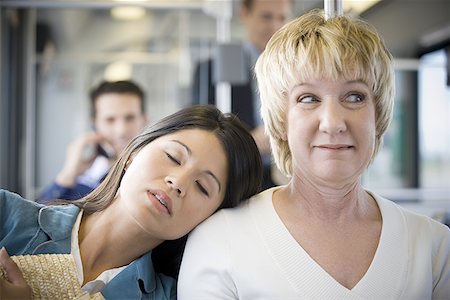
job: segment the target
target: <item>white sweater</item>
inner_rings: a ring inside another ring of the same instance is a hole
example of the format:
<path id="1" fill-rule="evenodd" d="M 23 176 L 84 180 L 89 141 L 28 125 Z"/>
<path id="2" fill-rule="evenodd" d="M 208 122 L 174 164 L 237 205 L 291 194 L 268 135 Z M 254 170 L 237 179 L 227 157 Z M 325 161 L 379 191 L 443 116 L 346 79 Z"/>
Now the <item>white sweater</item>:
<path id="1" fill-rule="evenodd" d="M 382 232 L 375 256 L 367 272 L 354 288 L 350 290 L 341 285 L 335 280 L 314 261 L 308 255 L 290 234 L 278 216 L 273 206 L 272 195 L 275 187 L 257 195 L 237 208 L 221 210 L 201 224 L 190 234 L 185 250 L 178 283 L 178 296 L 179 300 L 246 299 L 272 299 L 276 300 L 309 299 L 450 299 L 450 228 L 431 219 L 408 211 L 392 202 L 371 193 L 380 207 L 382 218 Z"/>

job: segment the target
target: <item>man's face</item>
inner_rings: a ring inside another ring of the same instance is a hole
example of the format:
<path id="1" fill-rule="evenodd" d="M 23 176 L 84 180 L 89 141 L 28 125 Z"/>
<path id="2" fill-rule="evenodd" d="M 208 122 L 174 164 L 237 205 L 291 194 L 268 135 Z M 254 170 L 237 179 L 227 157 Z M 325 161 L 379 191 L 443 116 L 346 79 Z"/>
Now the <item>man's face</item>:
<path id="1" fill-rule="evenodd" d="M 241 10 L 241 20 L 246 28 L 248 37 L 251 43 L 261 51 L 263 51 L 267 43 L 273 34 L 285 24 L 291 14 L 292 6 L 291 0 L 254 0 L 250 9 L 243 7 Z"/>
<path id="2" fill-rule="evenodd" d="M 104 142 L 113 150 L 115 155 L 118 155 L 132 139 L 134 137 L 142 130 L 146 123 L 146 118 L 141 108 L 141 102 L 138 96 L 133 94 L 121 93 L 106 93 L 108 94 L 103 94 L 96 99 L 95 106 L 95 110 L 94 123 L 96 131 L 99 134 L 104 138 Z"/>

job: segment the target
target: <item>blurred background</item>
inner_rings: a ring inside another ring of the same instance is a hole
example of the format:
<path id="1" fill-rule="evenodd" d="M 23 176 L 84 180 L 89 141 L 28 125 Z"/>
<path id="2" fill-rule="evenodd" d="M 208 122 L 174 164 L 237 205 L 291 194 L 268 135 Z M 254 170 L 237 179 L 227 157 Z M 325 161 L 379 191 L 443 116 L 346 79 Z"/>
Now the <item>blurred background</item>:
<path id="1" fill-rule="evenodd" d="M 190 92 L 195 64 L 215 54 L 217 43 L 242 42 L 246 37 L 239 19 L 240 0 L 150 0 L 144 1 L 0 0 L 0 187 L 15 191 L 32 200 L 54 177 L 63 164 L 68 143 L 89 128 L 89 106 L 88 91 L 102 80 L 132 79 L 142 86 L 146 93 L 146 112 L 151 122 L 190 104 Z M 364 176 L 365 186 L 407 206 L 437 216 L 450 209 L 450 0 L 360 0 L 343 2 L 344 11 L 358 16 L 374 25 L 382 35 L 395 59 L 396 77 L 396 93 L 394 119 L 385 139 L 384 148 Z M 323 0 L 294 0 L 292 18 L 314 8 L 324 8 Z"/>

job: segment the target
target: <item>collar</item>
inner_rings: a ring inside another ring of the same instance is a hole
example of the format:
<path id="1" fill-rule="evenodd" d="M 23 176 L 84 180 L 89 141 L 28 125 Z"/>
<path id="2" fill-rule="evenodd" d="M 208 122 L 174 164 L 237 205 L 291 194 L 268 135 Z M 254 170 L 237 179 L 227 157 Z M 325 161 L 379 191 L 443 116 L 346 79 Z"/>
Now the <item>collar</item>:
<path id="1" fill-rule="evenodd" d="M 42 230 L 54 241 L 70 238 L 73 225 L 81 209 L 71 203 L 67 205 L 45 206 L 39 210 L 38 223 Z"/>
<path id="2" fill-rule="evenodd" d="M 140 258 L 136 260 L 133 264 L 135 266 L 137 273 L 137 279 L 142 282 L 142 287 L 145 292 L 149 293 L 155 290 L 156 286 L 156 276 L 153 265 L 152 259 L 151 252 L 148 252 Z"/>
<path id="3" fill-rule="evenodd" d="M 101 293 L 105 298 L 112 297 L 116 299 L 140 299 L 141 297 L 140 293 L 149 294 L 155 291 L 157 285 L 156 282 L 156 275 L 154 271 L 151 256 L 151 252 L 148 252 L 133 262 L 126 268 L 123 270 L 112 279 Z M 137 285 L 140 289 L 135 289 Z"/>

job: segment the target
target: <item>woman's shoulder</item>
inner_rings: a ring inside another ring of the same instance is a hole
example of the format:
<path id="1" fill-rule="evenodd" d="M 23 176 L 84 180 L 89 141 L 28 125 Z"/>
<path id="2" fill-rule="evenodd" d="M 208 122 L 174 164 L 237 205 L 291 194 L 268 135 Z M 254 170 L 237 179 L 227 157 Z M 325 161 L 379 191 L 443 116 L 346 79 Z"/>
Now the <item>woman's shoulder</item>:
<path id="1" fill-rule="evenodd" d="M 274 187 L 262 191 L 256 194 L 249 198 L 241 201 L 238 207 L 221 209 L 219 212 L 225 215 L 234 216 L 238 217 L 243 214 L 246 214 L 255 209 L 261 209 L 271 203 L 273 192 L 279 187 Z"/>
<path id="2" fill-rule="evenodd" d="M 0 189 L 0 201 L 4 202 L 17 201 L 30 201 L 28 200 L 27 200 L 18 194 L 14 192 L 9 191 L 4 189 Z"/>
<path id="3" fill-rule="evenodd" d="M 242 201 L 239 206 L 232 208 L 227 208 L 219 210 L 196 227 L 196 231 L 200 227 L 202 231 L 204 230 L 217 232 L 218 231 L 225 231 L 234 230 L 234 228 L 243 228 L 250 225 L 249 222 L 252 222 L 254 214 L 263 214 L 273 209 L 272 200 L 273 191 L 277 188 L 270 188 Z"/>
<path id="4" fill-rule="evenodd" d="M 61 205 L 55 205 L 47 206 L 24 198 L 18 194 L 4 189 L 0 189 L 0 205 L 2 212 L 11 211 L 20 211 L 22 215 L 28 211 L 34 212 L 42 210 L 43 211 L 51 212 L 55 213 L 74 214 L 78 213 L 80 209 L 73 204 Z"/>
<path id="5" fill-rule="evenodd" d="M 369 192 L 374 198 L 380 208 L 383 218 L 387 220 L 396 220 L 399 222 L 404 222 L 409 231 L 415 232 L 416 235 L 421 233 L 430 237 L 437 235 L 442 237 L 446 236 L 450 238 L 450 228 L 444 224 L 426 215 L 411 210 L 400 205 L 373 192 Z"/>
<path id="6" fill-rule="evenodd" d="M 18 194 L 7 190 L 0 189 L 0 208 L 1 206 L 0 212 L 4 213 L 4 214 L 16 211 L 22 211 L 23 213 L 27 211 L 37 211 L 44 206 L 33 201 L 28 200 L 22 197 Z"/>
<path id="7" fill-rule="evenodd" d="M 79 208 L 72 204 L 64 205 L 47 206 L 24 198 L 18 194 L 5 190 L 0 190 L 0 221 L 3 226 L 9 226 L 12 228 L 24 228 L 28 226 L 32 226 L 36 227 L 65 229 L 70 230 L 80 210 Z"/>

